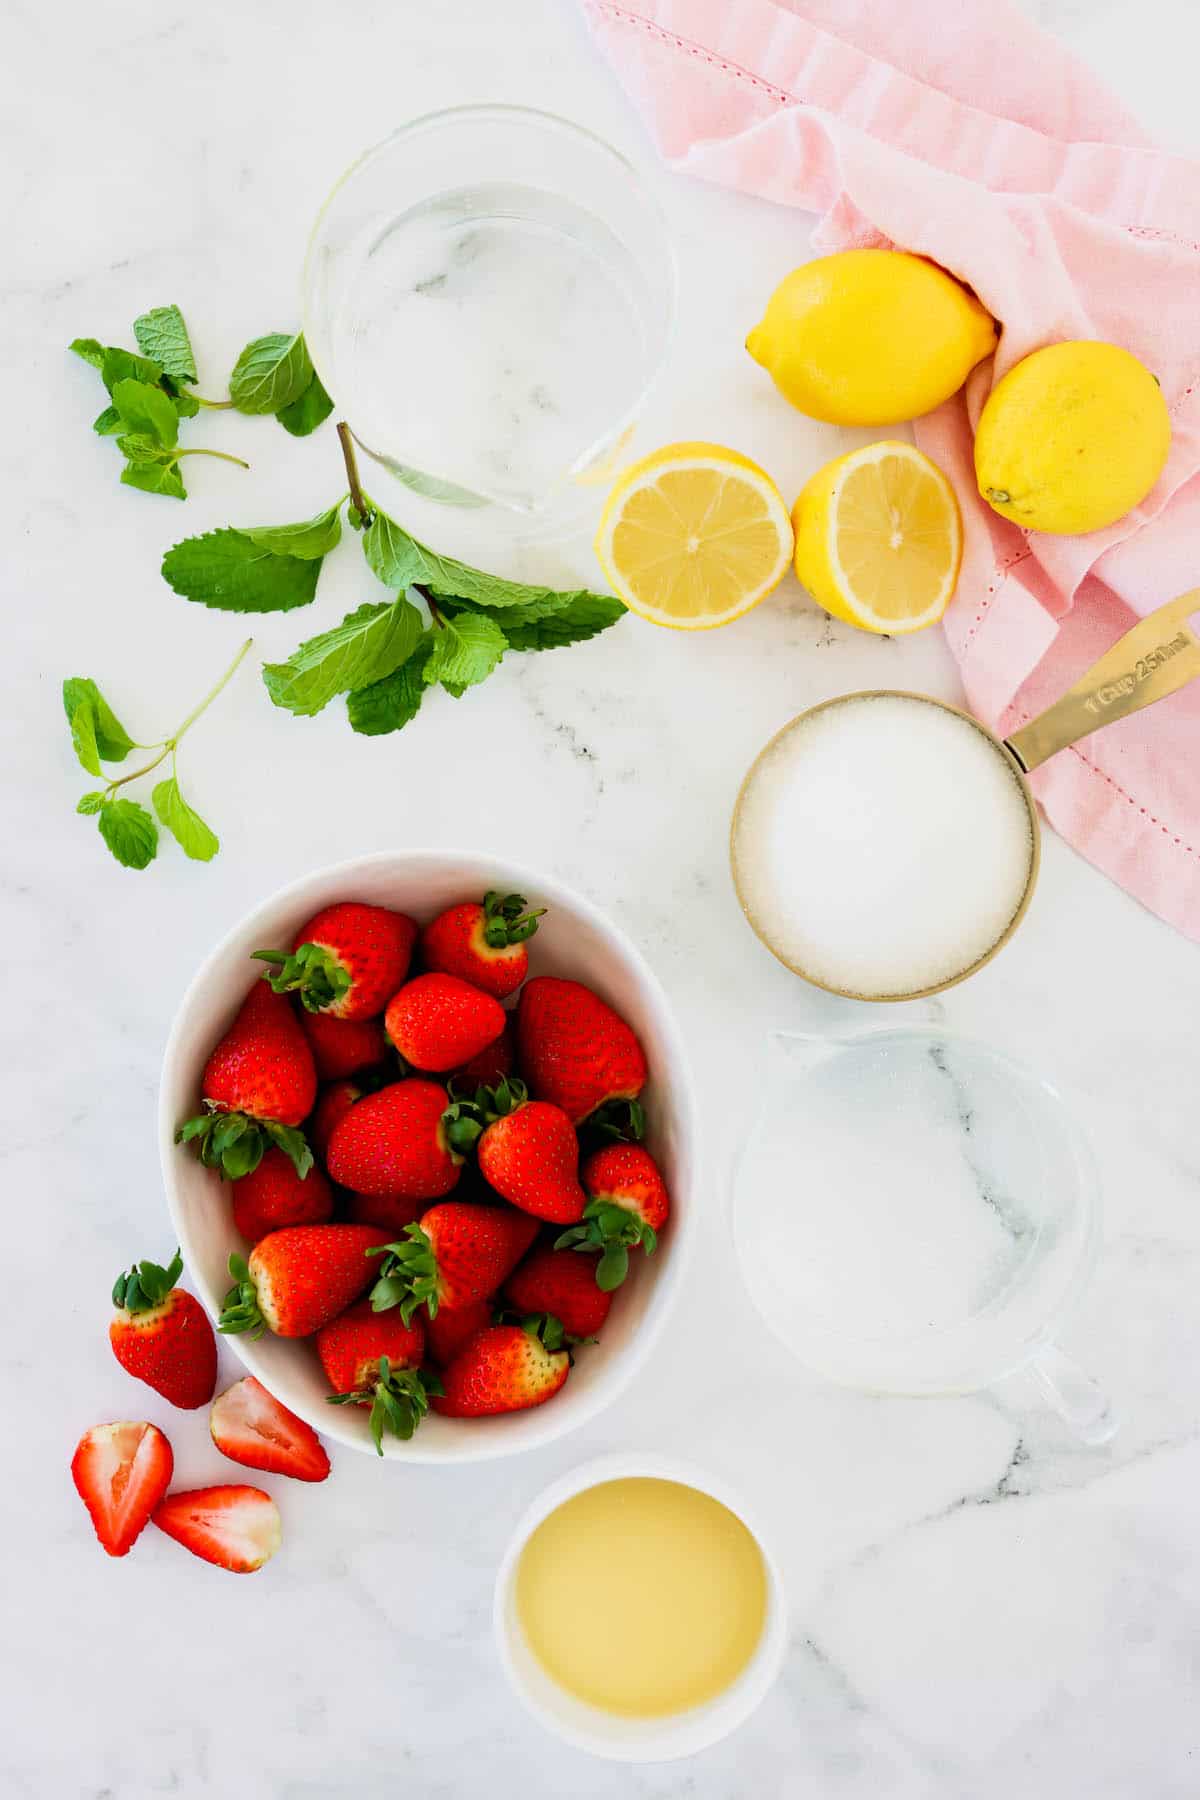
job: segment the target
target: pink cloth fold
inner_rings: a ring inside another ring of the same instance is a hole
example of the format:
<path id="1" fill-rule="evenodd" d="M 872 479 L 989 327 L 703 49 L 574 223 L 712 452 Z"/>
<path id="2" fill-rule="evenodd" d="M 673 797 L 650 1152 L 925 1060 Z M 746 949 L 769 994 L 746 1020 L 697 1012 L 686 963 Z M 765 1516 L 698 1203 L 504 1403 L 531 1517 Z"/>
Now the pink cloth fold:
<path id="1" fill-rule="evenodd" d="M 596 37 L 646 119 L 662 155 L 680 171 L 821 215 L 812 243 L 818 251 L 889 242 L 927 255 L 970 283 L 1003 327 L 997 356 L 974 371 L 963 394 L 914 424 L 917 441 L 953 478 L 965 513 L 964 569 L 945 627 L 972 709 L 994 729 L 1010 731 L 1057 697 L 1137 617 L 1200 581 L 1200 165 L 1159 149 L 1088 70 L 1001 0 L 976 8 L 954 0 L 733 0 L 582 0 Z M 1074 539 L 1025 532 L 997 516 L 976 495 L 971 433 L 992 382 L 1032 349 L 1061 338 L 1107 339 L 1130 348 L 1158 375 L 1170 408 L 1174 441 L 1164 476 L 1142 506 L 1109 529 Z M 1067 841 L 1164 920 L 1200 940 L 1200 682 L 1058 755 L 1032 778 L 1047 818 Z"/>

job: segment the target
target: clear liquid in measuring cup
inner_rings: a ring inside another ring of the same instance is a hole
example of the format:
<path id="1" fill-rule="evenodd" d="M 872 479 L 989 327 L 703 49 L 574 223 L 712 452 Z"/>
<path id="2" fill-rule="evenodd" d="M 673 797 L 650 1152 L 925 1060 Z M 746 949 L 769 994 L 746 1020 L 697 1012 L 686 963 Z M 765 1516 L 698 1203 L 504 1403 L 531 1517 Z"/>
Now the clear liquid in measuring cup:
<path id="1" fill-rule="evenodd" d="M 511 182 L 478 182 L 439 193 L 382 224 L 374 220 L 361 247 L 354 282 L 333 323 L 333 349 L 341 385 L 354 399 L 355 430 L 368 447 L 419 474 L 520 512 L 541 508 L 575 471 L 609 446 L 645 388 L 652 356 L 643 324 L 647 302 L 635 261 L 602 220 L 561 194 Z"/>

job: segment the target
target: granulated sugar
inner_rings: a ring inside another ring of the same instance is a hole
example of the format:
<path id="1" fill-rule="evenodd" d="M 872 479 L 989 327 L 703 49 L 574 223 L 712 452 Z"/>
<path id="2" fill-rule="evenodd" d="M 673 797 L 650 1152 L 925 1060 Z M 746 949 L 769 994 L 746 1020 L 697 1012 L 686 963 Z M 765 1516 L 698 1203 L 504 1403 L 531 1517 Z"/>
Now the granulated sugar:
<path id="1" fill-rule="evenodd" d="M 769 748 L 746 785 L 735 825 L 733 855 L 741 901 L 757 930 L 785 961 L 832 988 L 866 996 L 900 996 L 937 985 L 967 970 L 1000 939 L 1023 901 L 1034 854 L 1032 832 L 1021 785 L 1005 757 L 973 722 L 921 698 L 883 695 L 848 698 L 800 719 Z"/>

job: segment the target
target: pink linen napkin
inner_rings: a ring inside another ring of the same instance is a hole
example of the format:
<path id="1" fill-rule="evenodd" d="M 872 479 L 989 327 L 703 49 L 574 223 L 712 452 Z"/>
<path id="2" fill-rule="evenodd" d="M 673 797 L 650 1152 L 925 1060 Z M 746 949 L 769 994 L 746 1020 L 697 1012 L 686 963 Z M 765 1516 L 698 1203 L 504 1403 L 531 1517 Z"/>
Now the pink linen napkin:
<path id="1" fill-rule="evenodd" d="M 1200 581 L 1200 166 L 1158 149 L 1088 71 L 1002 0 L 978 8 L 949 0 L 652 0 L 582 0 L 596 37 L 646 118 L 662 153 L 678 170 L 822 215 L 812 243 L 819 252 L 889 242 L 929 256 L 968 282 L 1003 326 L 997 355 L 974 371 L 963 393 L 914 425 L 917 441 L 953 478 L 965 514 L 962 579 L 945 625 L 972 710 L 1001 733 L 1015 729 L 1061 693 L 1138 616 Z M 1035 347 L 1065 338 L 1103 338 L 1128 347 L 1158 375 L 1170 408 L 1174 444 L 1162 479 L 1141 507 L 1110 529 L 1072 539 L 1026 532 L 995 515 L 976 495 L 971 432 L 993 381 Z M 1032 780 L 1047 818 L 1069 843 L 1162 918 L 1200 940 L 1200 683 L 1054 757 Z M 794 256 L 781 249 L 780 277 L 800 259 L 806 232 L 797 226 Z"/>

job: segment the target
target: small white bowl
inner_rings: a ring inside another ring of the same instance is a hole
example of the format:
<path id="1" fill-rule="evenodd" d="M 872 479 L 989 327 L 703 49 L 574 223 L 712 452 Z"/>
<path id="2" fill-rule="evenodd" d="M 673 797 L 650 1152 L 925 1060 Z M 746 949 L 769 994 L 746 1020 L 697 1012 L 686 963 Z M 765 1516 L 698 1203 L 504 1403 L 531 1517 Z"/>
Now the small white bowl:
<path id="1" fill-rule="evenodd" d="M 320 907 L 348 898 L 390 906 L 426 922 L 449 904 L 494 889 L 519 892 L 548 911 L 531 943 L 531 971 L 575 978 L 595 989 L 629 1022 L 642 1043 L 650 1070 L 645 1098 L 648 1146 L 661 1166 L 672 1197 L 672 1218 L 653 1257 L 639 1258 L 616 1299 L 601 1343 L 581 1349 L 565 1389 L 542 1407 L 496 1418 L 461 1420 L 429 1415 L 409 1443 L 385 1436 L 384 1456 L 412 1463 L 468 1462 L 508 1455 L 547 1443 L 592 1418 L 615 1398 L 644 1364 L 680 1287 L 694 1223 L 696 1116 L 691 1078 L 681 1036 L 659 983 L 632 943 L 587 900 L 543 873 L 466 852 L 420 850 L 370 855 L 315 872 L 278 892 L 237 924 L 208 956 L 184 996 L 165 1049 L 159 1104 L 161 1157 L 169 1209 L 192 1283 L 214 1317 L 229 1287 L 228 1254 L 247 1249 L 233 1226 L 229 1186 L 173 1140 L 177 1125 L 199 1109 L 201 1072 L 210 1050 L 229 1024 L 255 978 L 252 950 L 289 944 L 295 931 Z M 227 1338 L 249 1371 L 325 1437 L 375 1455 L 364 1409 L 329 1406 L 328 1387 L 311 1343 L 266 1336 L 254 1342 L 242 1335 Z"/>
<path id="2" fill-rule="evenodd" d="M 632 1762 L 666 1761 L 700 1752 L 729 1735 L 752 1714 L 774 1683 L 786 1652 L 788 1631 L 786 1602 L 780 1572 L 753 1516 L 742 1499 L 725 1482 L 685 1462 L 643 1453 L 620 1453 L 593 1460 L 554 1482 L 535 1499 L 519 1522 L 502 1561 L 494 1590 L 493 1624 L 502 1666 L 518 1697 L 542 1726 L 573 1746 L 605 1759 Z M 767 1578 L 767 1607 L 761 1640 L 750 1662 L 730 1687 L 707 1703 L 674 1715 L 649 1719 L 615 1715 L 575 1698 L 550 1677 L 525 1640 L 516 1605 L 516 1576 L 521 1553 L 536 1527 L 574 1495 L 603 1483 L 628 1478 L 656 1478 L 688 1486 L 721 1502 L 745 1524 L 761 1550 Z"/>

